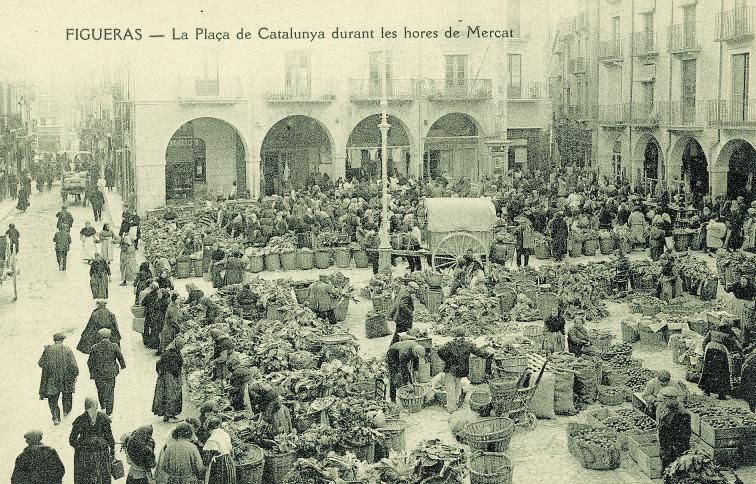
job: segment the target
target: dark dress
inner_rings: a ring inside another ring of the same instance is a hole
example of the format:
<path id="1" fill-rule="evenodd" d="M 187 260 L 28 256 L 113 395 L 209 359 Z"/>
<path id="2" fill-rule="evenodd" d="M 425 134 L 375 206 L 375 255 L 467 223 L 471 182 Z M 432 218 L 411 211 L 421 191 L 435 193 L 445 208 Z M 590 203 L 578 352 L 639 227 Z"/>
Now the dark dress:
<path id="1" fill-rule="evenodd" d="M 108 279 L 111 272 L 108 263 L 103 259 L 95 259 L 90 266 L 90 286 L 93 299 L 108 299 Z"/>
<path id="2" fill-rule="evenodd" d="M 665 468 L 671 464 L 678 458 L 690 449 L 691 425 L 691 418 L 689 413 L 672 411 L 668 413 L 661 418 L 659 422 L 658 429 L 662 467 Z"/>
<path id="3" fill-rule="evenodd" d="M 110 468 L 111 458 L 115 450 L 115 442 L 111 428 L 111 421 L 105 414 L 98 412 L 94 424 L 87 413 L 82 414 L 74 420 L 69 440 L 70 445 L 74 448 L 74 484 L 111 484 Z"/>
<path id="4" fill-rule="evenodd" d="M 111 330 L 110 342 L 111 341 L 119 345 L 121 337 L 115 316 L 106 307 L 99 307 L 92 312 L 85 329 L 82 334 L 79 342 L 77 346 L 77 350 L 88 355 L 92 346 L 100 340 L 97 333 L 101 329 L 106 328 Z"/>
<path id="5" fill-rule="evenodd" d="M 152 274 L 149 268 L 144 269 L 140 268 L 133 283 L 135 290 L 135 304 L 139 304 L 139 297 L 141 292 L 145 290 L 149 286 L 152 279 Z"/>
<path id="6" fill-rule="evenodd" d="M 551 230 L 551 237 L 552 253 L 557 260 L 561 260 L 567 252 L 568 227 L 564 219 L 560 217 L 552 219 Z"/>
<path id="7" fill-rule="evenodd" d="M 154 395 L 152 407 L 152 411 L 155 415 L 162 416 L 174 417 L 180 414 L 182 410 L 182 373 L 183 361 L 179 352 L 173 347 L 163 352 L 159 360 L 156 364 L 156 370 L 158 375 Z"/>
<path id="8" fill-rule="evenodd" d="M 756 411 L 756 351 L 754 351 L 744 360 L 741 371 L 740 396 L 748 403 L 749 407 L 752 411 Z"/>
<path id="9" fill-rule="evenodd" d="M 722 327 L 717 330 L 710 330 L 707 334 L 702 343 L 705 350 L 704 355 L 702 373 L 699 383 L 699 387 L 706 393 L 717 393 L 721 398 L 731 392 L 731 373 L 730 369 L 729 354 L 736 349 L 736 338 L 730 327 Z"/>
<path id="10" fill-rule="evenodd" d="M 218 288 L 222 287 L 224 282 L 222 277 L 223 265 L 221 262 L 225 259 L 225 253 L 222 249 L 218 249 L 212 253 L 212 257 L 211 275 L 212 283 L 214 288 Z"/>
<path id="11" fill-rule="evenodd" d="M 43 445 L 28 445 L 16 459 L 15 465 L 11 479 L 11 484 L 60 484 L 65 473 L 65 468 L 57 453 L 53 448 Z"/>

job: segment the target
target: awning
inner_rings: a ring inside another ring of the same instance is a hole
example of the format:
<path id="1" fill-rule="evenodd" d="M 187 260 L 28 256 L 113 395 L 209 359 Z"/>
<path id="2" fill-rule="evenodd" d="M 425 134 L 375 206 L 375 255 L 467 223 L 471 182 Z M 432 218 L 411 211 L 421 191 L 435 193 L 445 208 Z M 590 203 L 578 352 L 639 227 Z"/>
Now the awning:
<path id="1" fill-rule="evenodd" d="M 427 225 L 427 230 L 431 232 L 445 232 L 466 231 L 483 232 L 492 230 L 496 222 L 496 212 L 495 207 L 490 198 L 486 197 L 479 198 L 425 198 L 425 205 Z"/>

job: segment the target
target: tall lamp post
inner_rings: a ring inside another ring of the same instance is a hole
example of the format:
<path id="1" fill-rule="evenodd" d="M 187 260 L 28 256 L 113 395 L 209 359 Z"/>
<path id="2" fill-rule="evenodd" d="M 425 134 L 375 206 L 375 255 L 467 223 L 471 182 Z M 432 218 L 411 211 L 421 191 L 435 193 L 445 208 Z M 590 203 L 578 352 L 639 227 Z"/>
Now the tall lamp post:
<path id="1" fill-rule="evenodd" d="M 388 200 L 387 145 L 387 139 L 390 126 L 388 122 L 387 115 L 388 104 L 387 97 L 387 87 L 386 70 L 387 52 L 384 48 L 383 55 L 383 65 L 381 71 L 381 98 L 380 102 L 381 112 L 381 122 L 378 126 L 381 134 L 381 155 L 382 177 L 382 201 L 381 224 L 379 232 L 379 237 L 380 243 L 378 251 L 379 255 L 379 272 L 391 274 L 391 247 L 389 233 Z"/>

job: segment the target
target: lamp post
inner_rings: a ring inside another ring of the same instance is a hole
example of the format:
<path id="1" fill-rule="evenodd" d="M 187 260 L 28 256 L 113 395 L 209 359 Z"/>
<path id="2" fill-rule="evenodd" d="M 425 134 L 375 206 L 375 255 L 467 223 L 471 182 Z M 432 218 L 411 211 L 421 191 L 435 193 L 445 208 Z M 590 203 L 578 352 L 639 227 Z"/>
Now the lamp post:
<path id="1" fill-rule="evenodd" d="M 379 255 L 379 272 L 391 274 L 391 247 L 389 233 L 388 202 L 387 144 L 388 133 L 390 126 L 387 117 L 387 110 L 388 106 L 387 95 L 386 63 L 387 59 L 387 53 L 385 49 L 383 52 L 383 65 L 381 71 L 381 98 L 380 102 L 381 112 L 381 121 L 378 127 L 381 134 L 381 156 L 382 178 L 382 201 L 381 224 L 379 235 L 380 244 L 378 249 Z"/>

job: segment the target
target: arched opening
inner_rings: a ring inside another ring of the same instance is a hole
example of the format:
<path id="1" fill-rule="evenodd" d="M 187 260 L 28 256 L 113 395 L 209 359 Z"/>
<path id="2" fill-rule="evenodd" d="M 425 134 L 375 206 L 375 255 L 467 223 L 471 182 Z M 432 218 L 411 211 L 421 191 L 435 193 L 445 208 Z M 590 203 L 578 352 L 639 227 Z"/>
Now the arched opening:
<path id="1" fill-rule="evenodd" d="M 709 194 L 709 182 L 708 163 L 703 149 L 697 140 L 690 138 L 683 149 L 681 175 L 683 180 L 692 193 L 703 195 Z"/>
<path id="2" fill-rule="evenodd" d="M 165 158 L 166 162 L 165 169 L 166 197 L 167 201 L 223 197 L 238 197 L 247 195 L 246 170 L 246 150 L 237 130 L 228 122 L 215 118 L 197 118 L 182 125 L 172 136 L 167 146 Z"/>
<path id="3" fill-rule="evenodd" d="M 441 117 L 431 126 L 424 143 L 423 177 L 427 179 L 434 179 L 442 177 L 448 180 L 456 180 L 464 178 L 476 181 L 489 172 L 482 152 L 480 131 L 477 123 L 471 116 L 461 113 L 451 113 Z"/>
<path id="4" fill-rule="evenodd" d="M 355 126 L 350 134 L 347 144 L 347 178 L 355 177 L 368 180 L 379 179 L 382 175 L 381 135 L 378 125 L 381 121 L 381 115 L 375 114 L 363 119 Z M 410 145 L 409 134 L 403 122 L 394 116 L 388 115 L 387 119 L 390 126 L 387 138 L 387 159 L 389 176 L 395 175 L 407 177 L 410 173 Z"/>
<path id="5" fill-rule="evenodd" d="M 635 183 L 637 187 L 647 192 L 653 193 L 659 184 L 665 185 L 665 167 L 663 157 L 659 143 L 651 134 L 644 134 L 635 145 L 635 149 L 633 153 L 634 164 L 637 170 L 635 174 Z"/>
<path id="6" fill-rule="evenodd" d="M 746 141 L 742 140 L 731 140 L 723 149 L 720 157 L 725 157 L 728 163 L 729 169 L 727 179 L 727 195 L 728 199 L 734 199 L 742 195 L 748 202 L 756 197 L 756 184 L 754 179 L 756 174 L 756 151 L 752 145 Z"/>
<path id="7" fill-rule="evenodd" d="M 316 178 L 322 171 L 322 165 L 330 166 L 332 158 L 332 143 L 328 132 L 316 119 L 301 115 L 295 115 L 284 118 L 273 125 L 264 138 L 261 149 L 262 171 L 263 183 L 261 189 L 265 195 L 280 194 L 295 189 L 301 189 L 310 184 L 317 184 Z"/>
<path id="8" fill-rule="evenodd" d="M 622 163 L 622 142 L 620 138 L 618 138 L 613 142 L 612 155 L 612 179 L 615 184 L 620 185 L 624 182 L 626 175 L 626 171 Z"/>

